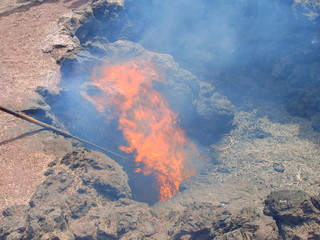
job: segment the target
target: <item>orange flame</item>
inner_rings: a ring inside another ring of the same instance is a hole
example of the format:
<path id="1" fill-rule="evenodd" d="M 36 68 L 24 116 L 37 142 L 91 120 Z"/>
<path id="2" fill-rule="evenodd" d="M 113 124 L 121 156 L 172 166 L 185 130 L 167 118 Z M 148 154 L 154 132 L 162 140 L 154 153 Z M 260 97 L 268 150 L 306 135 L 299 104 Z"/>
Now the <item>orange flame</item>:
<path id="1" fill-rule="evenodd" d="M 158 72 L 153 69 L 151 64 L 147 64 L 137 60 L 132 60 L 119 64 L 109 65 L 103 69 L 102 76 L 98 76 L 93 77 L 93 84 L 101 90 L 101 93 L 92 97 L 98 110 L 102 111 L 111 107 L 116 115 L 119 117 L 119 127 L 127 141 L 127 146 L 120 146 L 121 150 L 128 153 L 135 152 L 136 155 L 135 160 L 138 164 L 137 172 L 141 172 L 145 175 L 153 174 L 159 186 L 159 200 L 162 201 L 174 195 L 178 192 L 179 184 L 186 178 L 196 173 L 195 168 L 188 158 L 197 156 L 197 152 L 193 144 L 188 141 L 185 133 L 177 123 L 178 119 L 177 115 L 169 108 L 168 104 L 162 95 L 153 88 L 153 81 L 165 81 L 163 77 Z"/>

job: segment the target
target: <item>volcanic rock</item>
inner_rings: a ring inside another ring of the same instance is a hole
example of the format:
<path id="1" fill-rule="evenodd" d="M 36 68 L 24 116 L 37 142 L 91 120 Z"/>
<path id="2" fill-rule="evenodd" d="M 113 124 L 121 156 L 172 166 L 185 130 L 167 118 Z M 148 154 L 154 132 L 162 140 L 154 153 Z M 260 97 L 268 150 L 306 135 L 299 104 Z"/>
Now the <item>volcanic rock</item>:
<path id="1" fill-rule="evenodd" d="M 86 150 L 81 151 L 83 152 L 76 151 L 66 155 L 61 161 L 61 163 L 67 165 L 72 170 L 78 173 L 83 182 L 84 185 L 94 188 L 98 193 L 102 194 L 106 197 L 117 199 L 121 197 L 129 197 L 131 193 L 130 192 L 130 188 L 127 183 L 129 178 L 124 173 L 120 174 L 122 172 L 122 168 L 111 160 L 101 153 L 97 152 L 93 152 Z"/>
<path id="2" fill-rule="evenodd" d="M 203 132 L 206 132 L 206 136 L 199 137 L 202 142 L 210 142 L 214 141 L 216 133 L 220 134 L 219 135 L 229 131 L 232 129 L 232 121 L 234 117 L 235 108 L 233 104 L 224 96 L 214 91 L 215 90 L 208 91 L 208 85 L 211 85 L 207 83 L 202 85 L 199 96 L 196 103 L 196 112 L 199 117 L 199 125 L 203 126 Z M 213 89 L 213 85 L 209 88 Z"/>
<path id="3" fill-rule="evenodd" d="M 235 179 L 237 183 L 228 181 L 223 184 L 210 180 L 210 175 L 196 177 L 190 182 L 191 186 L 186 186 L 184 191 L 168 201 L 151 206 L 128 199 L 130 195 L 130 189 L 128 185 L 128 178 L 119 165 L 101 153 L 83 149 L 76 149 L 66 155 L 58 162 L 50 165 L 50 173 L 34 194 L 28 206 L 14 206 L 7 208 L 3 211 L 3 220 L 0 224 L 0 237 L 4 239 L 37 239 L 42 238 L 79 239 L 83 238 L 94 239 L 218 239 L 279 239 L 278 226 L 281 235 L 289 238 L 296 236 L 303 237 L 300 233 L 310 232 L 309 236 L 316 238 L 320 235 L 317 231 L 320 201 L 318 197 L 309 197 L 304 191 L 280 191 L 269 194 L 265 202 L 265 215 L 261 212 L 262 202 L 254 200 L 255 196 L 249 185 Z M 232 173 L 216 171 L 223 177 Z"/>
<path id="4" fill-rule="evenodd" d="M 261 239 L 278 239 L 265 237 L 277 236 L 276 227 L 269 217 L 265 217 L 253 208 L 245 207 L 243 199 L 239 202 L 235 198 L 241 193 L 234 191 L 234 196 L 223 195 L 223 188 L 217 186 L 214 191 L 216 195 L 213 199 L 202 198 L 199 193 L 205 192 L 203 182 L 198 188 L 199 192 L 193 191 L 194 197 L 190 199 L 190 192 L 177 197 L 165 202 L 153 206 L 127 199 L 131 195 L 127 177 L 120 166 L 107 157 L 100 153 L 84 149 L 77 149 L 67 154 L 57 164 L 50 164 L 50 173 L 34 194 L 28 206 L 12 206 L 3 211 L 3 220 L 0 224 L 0 237 L 4 239 L 13 239 L 17 237 L 21 239 L 57 238 L 64 239 L 160 239 L 164 238 L 177 239 L 206 239 L 210 238 L 223 239 L 246 239 L 245 237 Z M 217 203 L 219 194 L 222 203 Z"/>
<path id="5" fill-rule="evenodd" d="M 88 101 L 93 94 L 99 92 L 97 88 L 92 85 L 89 73 L 93 71 L 96 67 L 107 63 L 111 64 L 124 62 L 133 59 L 137 59 L 146 63 L 150 62 L 159 73 L 164 75 L 166 81 L 155 81 L 153 84 L 155 89 L 161 93 L 168 102 L 171 110 L 178 114 L 181 126 L 192 136 L 207 144 L 211 141 L 232 128 L 232 121 L 234 116 L 235 108 L 227 98 L 216 92 L 212 84 L 201 82 L 196 76 L 181 68 L 179 66 L 170 55 L 156 53 L 148 51 L 138 44 L 128 41 L 117 41 L 113 43 L 109 43 L 106 39 L 100 38 L 96 38 L 83 44 L 83 48 L 78 54 L 68 58 L 62 63 L 62 71 L 65 78 L 72 82 L 72 86 L 69 90 L 69 83 L 61 83 L 66 84 L 66 88 L 61 92 L 60 96 L 54 96 L 55 100 L 52 106 L 52 110 L 56 116 L 61 116 L 59 120 L 63 123 L 67 119 L 72 115 L 77 114 L 79 119 L 85 119 L 89 110 L 92 112 L 91 119 L 91 124 L 86 120 L 79 122 L 75 119 L 70 123 L 77 127 L 70 126 L 68 121 L 69 128 L 88 129 L 93 122 L 101 120 L 93 118 L 99 114 L 91 109 L 93 102 Z M 70 101 L 77 101 L 77 105 L 69 104 L 73 107 L 64 104 Z M 102 127 L 106 123 L 95 123 Z M 95 135 L 95 139 L 101 133 L 101 131 Z M 51 97 L 47 95 L 48 103 Z M 84 97 L 75 99 L 80 95 Z M 110 128 L 107 132 L 113 132 Z M 107 117 L 110 113 L 106 111 Z M 79 101 L 84 103 L 79 105 Z M 92 129 L 93 133 L 97 130 Z M 107 125 L 102 128 L 108 128 Z"/>
<path id="6" fill-rule="evenodd" d="M 273 166 L 274 170 L 280 173 L 283 173 L 285 169 L 283 165 L 284 164 L 278 163 L 274 163 Z"/>
<path id="7" fill-rule="evenodd" d="M 273 217 L 277 223 L 281 237 L 284 239 L 320 239 L 320 211 L 318 203 L 320 197 L 311 197 L 305 192 L 301 190 L 292 191 L 286 190 L 281 191 L 275 191 L 270 193 L 267 197 L 265 204 L 264 212 L 265 214 Z"/>
<path id="8" fill-rule="evenodd" d="M 89 6 L 85 7 L 80 10 L 74 10 L 72 15 L 67 15 L 60 17 L 56 24 L 55 28 L 43 43 L 42 50 L 45 53 L 50 53 L 57 62 L 61 62 L 63 60 L 67 57 L 71 57 L 79 51 L 80 42 L 84 42 L 84 40 L 90 32 L 91 27 L 96 24 L 97 19 L 99 19 L 99 15 L 105 15 L 109 16 L 112 14 L 116 15 L 115 17 L 117 20 L 117 12 L 123 3 L 121 0 L 118 1 L 101 0 L 95 1 Z"/>
<path id="9" fill-rule="evenodd" d="M 130 189 L 127 182 L 128 178 L 119 165 L 101 153 L 84 149 L 80 149 L 72 152 L 63 157 L 60 164 L 52 167 L 51 172 L 45 181 L 38 188 L 31 199 L 28 208 L 21 206 L 13 207 L 5 209 L 3 213 L 4 219 L 1 223 L 1 238 L 7 237 L 19 234 L 21 239 L 38 239 L 44 236 L 66 232 L 72 219 L 78 219 L 87 215 L 90 210 L 102 202 L 107 205 L 120 197 L 126 197 L 130 196 Z M 84 234 L 85 228 L 82 228 L 82 234 Z M 67 170 L 64 166 L 68 166 Z"/>
<path id="10" fill-rule="evenodd" d="M 45 174 L 45 180 L 34 193 L 28 205 L 16 205 L 4 209 L 0 230 L 0 239 L 282 239 L 319 239 L 319 196 L 310 197 L 319 193 L 319 135 L 311 129 L 319 129 L 319 99 L 317 93 L 319 78 L 317 32 L 310 32 L 302 26 L 312 25 L 301 15 L 301 10 L 314 20 L 318 17 L 319 7 L 316 1 L 283 1 L 286 8 L 294 7 L 296 16 L 303 19 L 299 40 L 305 39 L 306 47 L 291 48 L 287 53 L 279 52 L 268 36 L 264 41 L 266 29 L 262 29 L 262 39 L 257 32 L 242 35 L 241 41 L 252 43 L 248 51 L 235 61 L 235 72 L 232 66 L 226 70 L 210 69 L 214 65 L 219 65 L 219 57 L 199 72 L 206 68 L 213 77 L 203 82 L 195 75 L 181 68 L 171 56 L 148 51 L 138 44 L 128 41 L 115 41 L 130 36 L 130 21 L 123 24 L 118 7 L 105 0 L 92 1 L 90 7 L 61 18 L 53 32 L 42 44 L 43 52 L 51 54 L 61 65 L 64 89 L 58 93 L 40 89 L 53 112 L 66 127 L 72 131 L 79 130 L 78 134 L 91 132 L 93 141 L 103 142 L 107 133 L 110 141 L 117 147 L 121 145 L 109 130 L 117 127 L 104 128 L 105 119 L 93 119 L 94 111 L 91 104 L 78 104 L 84 99 L 69 89 L 81 89 L 83 94 L 96 90 L 83 83 L 89 81 L 92 68 L 106 60 L 141 57 L 153 60 L 160 69 L 166 69 L 167 83 L 158 83 L 154 86 L 167 97 L 170 105 L 181 117 L 181 124 L 197 130 L 186 129 L 189 134 L 198 140 L 215 160 L 215 166 L 210 162 L 206 163 L 199 174 L 185 180 L 180 186 L 181 193 L 165 201 L 152 206 L 132 200 L 127 176 L 119 165 L 101 153 L 89 150 L 72 148 L 72 143 L 64 138 L 42 133 L 44 146 L 43 150 L 54 154 L 53 160 Z M 263 1 L 234 1 L 244 8 L 252 2 L 257 8 L 245 8 L 243 16 L 234 19 L 248 22 L 251 30 L 258 30 L 257 17 L 264 9 Z M 28 107 L 27 114 L 35 112 L 46 116 L 50 109 L 38 100 L 35 106 Z M 252 55 L 259 64 L 244 73 L 242 62 Z M 268 100 L 278 94 L 282 95 L 279 101 L 267 108 L 256 103 L 263 99 Z M 230 86 L 237 90 L 234 98 L 226 97 Z M 267 1 L 277 12 L 282 3 Z M 293 34 L 286 34 L 284 43 L 290 43 Z M 96 34 L 99 29 L 103 32 L 111 28 L 109 35 Z M 192 59 L 193 69 L 203 64 Z M 239 99 L 250 100 L 246 106 L 241 105 Z M 197 59 L 206 59 L 206 55 L 201 54 Z M 71 102 L 64 101 L 70 96 L 74 97 Z M 275 34 L 284 35 L 281 28 Z M 260 40 L 264 40 L 261 45 L 256 45 Z M 227 85 L 226 90 L 222 88 L 223 83 Z M 234 104 L 241 107 L 241 112 Z M 288 189 L 279 191 L 274 189 Z"/>

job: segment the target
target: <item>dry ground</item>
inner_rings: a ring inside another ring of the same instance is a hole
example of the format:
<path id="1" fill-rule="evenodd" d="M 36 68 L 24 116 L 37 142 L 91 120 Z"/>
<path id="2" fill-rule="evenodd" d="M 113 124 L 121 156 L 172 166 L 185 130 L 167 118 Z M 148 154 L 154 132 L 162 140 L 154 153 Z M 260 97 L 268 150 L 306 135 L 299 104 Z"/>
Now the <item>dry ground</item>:
<path id="1" fill-rule="evenodd" d="M 59 67 L 49 53 L 42 53 L 42 45 L 54 28 L 59 17 L 67 14 L 71 15 L 72 9 L 88 4 L 89 0 L 48 0 L 41 3 L 36 1 L 26 0 L 21 1 L 5 0 L 0 2 L 0 87 L 1 91 L 0 98 L 0 105 L 9 107 L 15 110 L 23 109 L 26 104 L 35 96 L 34 91 L 37 86 L 45 86 L 52 89 L 55 88 L 59 80 Z M 0 111 L 0 209 L 7 205 L 26 202 L 37 186 L 42 180 L 47 164 L 55 158 L 53 152 L 45 148 L 42 137 L 38 134 L 27 134 L 36 128 L 25 122 Z"/>

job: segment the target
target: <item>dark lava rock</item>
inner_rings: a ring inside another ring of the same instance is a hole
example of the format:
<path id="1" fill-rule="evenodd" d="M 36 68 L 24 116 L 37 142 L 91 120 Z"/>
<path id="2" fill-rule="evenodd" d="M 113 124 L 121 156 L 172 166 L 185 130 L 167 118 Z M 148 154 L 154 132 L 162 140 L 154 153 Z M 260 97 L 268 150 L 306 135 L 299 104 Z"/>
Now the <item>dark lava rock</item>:
<path id="1" fill-rule="evenodd" d="M 173 228 L 175 231 L 173 239 L 220 239 L 218 240 L 227 239 L 244 239 L 277 239 L 273 231 L 264 225 L 273 225 L 267 218 L 262 220 L 266 222 L 263 224 L 259 223 L 262 219 L 259 219 L 259 214 L 252 208 L 244 208 L 236 215 L 231 214 L 228 210 L 224 209 L 221 205 L 215 206 L 209 203 L 194 203 L 187 207 L 180 215 Z M 269 231 L 269 236 L 260 234 L 265 231 Z"/>
<path id="2" fill-rule="evenodd" d="M 311 89 L 305 89 L 294 92 L 289 95 L 286 104 L 286 108 L 291 115 L 310 119 L 311 118 L 320 111 L 320 98 L 318 93 L 320 89 L 315 87 Z"/>
<path id="3" fill-rule="evenodd" d="M 209 87 L 210 83 L 202 83 L 198 98 L 196 104 L 196 112 L 199 117 L 199 125 L 204 126 L 202 137 L 199 139 L 206 139 L 211 143 L 215 138 L 214 133 L 222 134 L 227 132 L 232 129 L 232 121 L 234 117 L 235 109 L 234 105 L 224 96 L 214 91 L 213 86 Z"/>
<path id="4" fill-rule="evenodd" d="M 4 219 L 0 224 L 0 239 L 50 239 L 54 237 L 58 237 L 58 239 L 74 239 L 74 234 L 69 232 L 69 225 L 72 220 L 80 219 L 87 215 L 90 210 L 103 202 L 104 205 L 123 197 L 128 197 L 132 194 L 128 183 L 128 178 L 119 165 L 109 158 L 101 153 L 92 151 L 85 149 L 78 149 L 68 154 L 62 158 L 61 165 L 53 166 L 54 171 L 51 172 L 43 183 L 39 185 L 30 202 L 29 207 L 14 206 L 4 210 L 3 215 Z M 62 166 L 68 166 L 68 169 Z"/>
<path id="5" fill-rule="evenodd" d="M 27 219 L 24 217 L 28 208 L 26 206 L 20 205 L 14 205 L 12 206 L 7 208 L 3 210 L 2 215 L 6 218 L 4 219 L 6 220 L 1 222 L 0 235 L 0 239 L 21 239 L 22 237 L 22 233 L 26 230 L 27 226 Z"/>
<path id="6" fill-rule="evenodd" d="M 311 199 L 315 207 L 319 210 L 320 210 L 320 196 L 313 196 L 315 197 L 311 197 Z"/>
<path id="7" fill-rule="evenodd" d="M 264 212 L 265 214 L 273 217 L 277 223 L 279 230 L 280 235 L 285 239 L 320 239 L 320 212 L 317 206 L 318 201 L 313 200 L 319 198 L 312 198 L 305 192 L 301 190 L 283 190 L 281 191 L 275 191 L 270 193 L 267 197 L 265 204 Z"/>
<path id="8" fill-rule="evenodd" d="M 267 239 L 276 239 L 276 228 L 267 216 L 263 216 L 252 208 L 244 208 L 239 212 L 230 212 L 224 205 L 194 200 L 190 202 L 186 201 L 184 206 L 174 200 L 156 204 L 152 206 L 129 199 L 130 195 L 130 189 L 128 185 L 128 178 L 119 165 L 101 153 L 84 149 L 77 149 L 67 154 L 55 165 L 50 168 L 54 170 L 38 188 L 32 197 L 29 206 L 15 206 L 5 209 L 3 213 L 3 220 L 0 224 L 0 239 L 142 239 L 254 239 L 265 239 L 267 230 L 272 238 Z M 318 203 L 318 199 L 313 200 Z"/>
<path id="9" fill-rule="evenodd" d="M 283 164 L 281 163 L 273 163 L 273 166 L 274 170 L 280 173 L 283 173 L 285 170 L 285 168 Z"/>
<path id="10" fill-rule="evenodd" d="M 93 187 L 97 192 L 111 199 L 117 199 L 121 197 L 128 197 L 131 195 L 130 188 L 128 184 L 128 179 L 127 175 L 123 172 L 121 167 L 112 160 L 101 153 L 88 150 L 85 149 L 81 151 L 75 151 L 66 155 L 61 161 L 62 164 L 69 166 L 69 168 L 78 173 L 83 182 L 85 186 Z"/>
<path id="11" fill-rule="evenodd" d="M 217 172 L 224 173 L 230 173 L 230 170 L 228 168 L 224 167 L 218 167 L 217 170 Z"/>

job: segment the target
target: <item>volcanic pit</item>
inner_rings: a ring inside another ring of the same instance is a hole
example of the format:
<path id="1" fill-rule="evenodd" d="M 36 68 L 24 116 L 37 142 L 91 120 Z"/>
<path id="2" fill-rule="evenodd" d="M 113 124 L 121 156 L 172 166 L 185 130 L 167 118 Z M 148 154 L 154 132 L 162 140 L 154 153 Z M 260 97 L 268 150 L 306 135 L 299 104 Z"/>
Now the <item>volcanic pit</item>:
<path id="1" fill-rule="evenodd" d="M 42 52 L 53 57 L 60 66 L 61 81 L 55 88 L 37 86 L 34 100 L 26 103 L 23 112 L 116 153 L 100 152 L 78 142 L 46 131 L 36 132 L 43 141 L 44 150 L 55 154 L 44 173 L 44 181 L 37 187 L 28 203 L 5 207 L 0 225 L 0 236 L 5 239 L 305 239 L 320 238 L 319 225 L 319 102 L 317 92 L 319 88 L 319 10 L 316 1 L 206 1 L 127 1 L 123 2 L 97 0 L 60 18 L 51 34 L 42 45 Z M 1 146 L 15 140 L 6 140 Z"/>
<path id="2" fill-rule="evenodd" d="M 61 124 L 74 134 L 126 157 L 112 156 L 122 163 L 129 177 L 133 193 L 134 199 L 153 203 L 159 200 L 164 200 L 178 192 L 180 183 L 186 178 L 196 174 L 205 162 L 211 161 L 207 150 L 202 153 L 196 147 L 210 138 L 213 142 L 221 134 L 230 131 L 232 124 L 233 106 L 227 99 L 212 91 L 213 87 L 199 80 L 191 73 L 179 67 L 171 56 L 148 51 L 138 44 L 127 41 L 117 41 L 110 44 L 103 44 L 99 42 L 93 42 L 84 48 L 77 58 L 68 60 L 62 67 L 64 81 L 60 84 L 64 90 L 57 94 L 53 93 L 47 93 L 44 89 L 38 88 L 39 93 L 43 94 L 50 106 L 53 114 L 58 117 Z M 222 99 L 216 109 L 202 110 L 214 105 L 213 100 Z M 215 115 L 216 120 L 203 114 Z M 209 145 L 204 145 L 201 149 L 210 149 Z M 93 49 L 99 49 L 99 55 Z M 200 128 L 206 121 L 205 128 Z M 146 185 L 146 181 L 151 183 Z"/>

